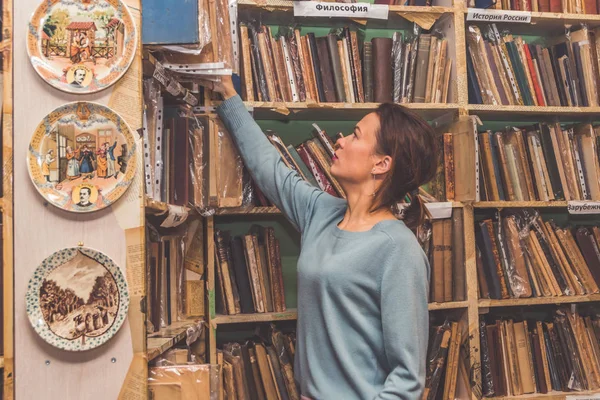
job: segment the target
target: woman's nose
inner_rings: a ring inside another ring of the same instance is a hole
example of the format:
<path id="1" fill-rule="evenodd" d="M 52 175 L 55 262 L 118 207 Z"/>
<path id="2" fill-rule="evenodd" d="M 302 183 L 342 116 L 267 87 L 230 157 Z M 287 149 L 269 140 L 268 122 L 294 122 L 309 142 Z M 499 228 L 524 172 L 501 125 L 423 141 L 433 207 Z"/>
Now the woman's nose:
<path id="1" fill-rule="evenodd" d="M 344 134 L 339 133 L 339 138 L 336 140 L 335 145 L 336 149 L 339 148 L 343 148 L 343 143 L 345 139 L 343 135 Z"/>

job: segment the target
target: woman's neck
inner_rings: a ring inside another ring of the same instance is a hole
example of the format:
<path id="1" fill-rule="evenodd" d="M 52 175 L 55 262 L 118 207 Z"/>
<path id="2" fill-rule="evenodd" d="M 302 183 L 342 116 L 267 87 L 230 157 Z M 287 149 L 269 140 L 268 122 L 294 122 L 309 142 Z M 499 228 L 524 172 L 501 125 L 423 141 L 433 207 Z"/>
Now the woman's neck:
<path id="1" fill-rule="evenodd" d="M 381 208 L 375 211 L 371 211 L 373 204 L 374 197 L 371 193 L 367 194 L 362 190 L 347 190 L 346 194 L 348 206 L 343 219 L 337 226 L 341 229 L 351 231 L 365 231 L 370 229 L 376 224 L 384 220 L 396 219 L 393 213 L 388 208 Z"/>

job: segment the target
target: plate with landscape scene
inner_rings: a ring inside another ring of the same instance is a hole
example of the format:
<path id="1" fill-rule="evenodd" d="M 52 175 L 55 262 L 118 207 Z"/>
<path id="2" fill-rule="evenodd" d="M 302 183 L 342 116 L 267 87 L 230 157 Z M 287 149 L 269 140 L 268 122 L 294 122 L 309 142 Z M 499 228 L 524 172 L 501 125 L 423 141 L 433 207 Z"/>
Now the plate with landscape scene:
<path id="1" fill-rule="evenodd" d="M 124 75 L 135 57 L 137 42 L 136 28 L 132 17 L 126 5 L 120 0 L 46 0 L 39 5 L 30 20 L 27 38 L 27 48 L 30 59 L 35 70 L 47 83 L 65 92 L 79 94 L 95 93 L 112 85 Z"/>
<path id="2" fill-rule="evenodd" d="M 96 211 L 109 206 L 118 200 L 129 187 L 136 174 L 136 145 L 134 136 L 130 128 L 121 117 L 109 108 L 101 104 L 86 102 L 67 103 L 48 114 L 38 126 L 32 137 L 28 151 L 28 167 L 31 179 L 40 194 L 53 205 L 71 212 L 84 213 Z"/>
<path id="3" fill-rule="evenodd" d="M 26 295 L 26 309 L 31 324 L 40 337 L 53 346 L 67 351 L 83 351 L 95 348 L 105 343 L 116 334 L 126 318 L 129 304 L 129 295 L 126 281 L 119 267 L 106 255 L 98 251 L 81 246 L 73 248 L 67 248 L 56 252 L 47 258 L 38 266 L 29 282 Z"/>

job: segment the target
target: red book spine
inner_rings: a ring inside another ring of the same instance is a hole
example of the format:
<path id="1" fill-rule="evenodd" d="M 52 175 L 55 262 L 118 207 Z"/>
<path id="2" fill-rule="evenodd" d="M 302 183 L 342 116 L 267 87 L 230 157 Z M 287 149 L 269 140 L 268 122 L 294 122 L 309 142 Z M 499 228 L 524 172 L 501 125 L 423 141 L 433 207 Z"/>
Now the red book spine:
<path id="1" fill-rule="evenodd" d="M 541 85 L 535 68 L 533 62 L 529 48 L 529 44 L 524 44 L 525 55 L 526 55 L 528 66 L 532 79 L 536 97 L 538 102 L 538 106 L 546 106 L 543 94 Z"/>
<path id="2" fill-rule="evenodd" d="M 339 197 L 329 180 L 316 161 L 312 157 L 309 153 L 305 146 L 302 143 L 297 149 L 298 154 L 302 160 L 313 174 L 320 188 L 324 191 L 336 197 Z"/>

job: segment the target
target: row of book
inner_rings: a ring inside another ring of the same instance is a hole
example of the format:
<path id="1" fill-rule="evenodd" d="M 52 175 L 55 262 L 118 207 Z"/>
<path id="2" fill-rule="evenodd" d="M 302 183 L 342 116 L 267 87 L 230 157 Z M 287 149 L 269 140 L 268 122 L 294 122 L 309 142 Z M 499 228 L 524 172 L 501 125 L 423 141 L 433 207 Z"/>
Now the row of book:
<path id="1" fill-rule="evenodd" d="M 503 299 L 529 297 L 551 297 L 595 294 L 599 292 L 600 278 L 600 228 L 583 226 L 575 227 L 559 227 L 553 220 L 545 221 L 532 210 L 526 209 L 519 212 L 505 213 L 495 220 L 488 218 L 477 223 L 476 236 L 477 253 L 476 257 L 480 298 Z"/>
<path id="2" fill-rule="evenodd" d="M 573 391 L 596 390 L 600 388 L 600 321 L 597 316 L 585 316 L 567 309 L 558 309 L 550 321 L 502 319 L 489 323 L 482 321 L 480 326 L 481 355 L 483 394 L 487 397 L 520 396 L 524 394 L 539 393 L 545 394 L 554 391 L 569 392 Z"/>
<path id="3" fill-rule="evenodd" d="M 242 98 L 247 101 L 306 102 L 336 102 L 343 103 L 386 102 L 447 103 L 453 57 L 448 54 L 448 41 L 439 33 L 424 33 L 403 37 L 402 33 L 396 31 L 392 38 L 384 37 L 374 38 L 370 41 L 361 41 L 357 32 L 345 27 L 323 37 L 316 37 L 314 33 L 301 34 L 299 29 L 292 30 L 281 27 L 275 36 L 270 27 L 241 24 L 240 31 L 242 78 Z"/>
<path id="4" fill-rule="evenodd" d="M 580 14 L 597 14 L 600 7 L 600 3 L 596 0 L 469 0 L 469 7 L 483 8 L 488 9 L 512 10 L 521 11 L 546 12 Z"/>
<path id="5" fill-rule="evenodd" d="M 204 316 L 204 288 L 203 229 L 199 219 L 195 219 L 188 222 L 187 231 L 173 232 L 168 234 L 158 233 L 151 222 L 146 223 L 148 227 L 146 261 L 147 287 L 147 332 L 152 333 L 169 326 L 174 322 L 190 317 Z"/>
<path id="6" fill-rule="evenodd" d="M 452 218 L 431 220 L 431 228 L 426 235 L 427 239 L 422 242 L 423 249 L 428 256 L 431 268 L 430 285 L 430 302 L 437 302 L 462 301 L 466 300 L 465 272 L 464 231 L 463 214 L 462 209 L 453 209 Z"/>
<path id="7" fill-rule="evenodd" d="M 432 327 L 429 339 L 427 355 L 425 388 L 421 398 L 425 400 L 433 400 L 437 399 L 448 400 L 467 398 L 466 391 L 468 384 L 468 357 L 461 348 L 467 338 L 466 323 L 446 320 L 443 324 Z"/>
<path id="8" fill-rule="evenodd" d="M 279 240 L 275 237 L 273 228 L 253 225 L 248 234 L 232 237 L 229 231 L 216 230 L 215 235 L 215 241 L 216 249 L 215 253 L 217 278 L 217 312 L 224 314 L 282 312 L 286 310 L 285 298 Z"/>
<path id="9" fill-rule="evenodd" d="M 557 43 L 546 47 L 539 44 L 527 43 L 521 36 L 514 36 L 508 32 L 501 33 L 495 24 L 489 24 L 483 28 L 473 25 L 469 26 L 466 33 L 468 54 L 467 60 L 469 91 L 469 102 L 478 104 L 507 105 L 550 106 L 598 106 L 598 80 L 600 82 L 598 52 L 596 38 L 598 31 L 585 28 L 569 31 L 562 37 L 553 38 L 552 42 Z"/>
<path id="10" fill-rule="evenodd" d="M 294 380 L 293 368 L 296 342 L 295 333 L 289 333 L 285 334 L 272 326 L 270 335 L 267 340 L 254 339 L 240 343 L 236 342 L 226 343 L 221 350 L 217 350 L 218 363 L 222 365 L 223 377 L 223 398 L 229 400 L 274 399 L 281 399 L 300 400 L 299 391 Z"/>
<path id="11" fill-rule="evenodd" d="M 324 191 L 334 196 L 346 198 L 340 185 L 330 172 L 335 146 L 333 139 L 323 130 L 317 124 L 313 124 L 313 128 L 312 132 L 313 138 L 303 142 L 297 146 L 289 145 L 286 146 L 282 139 L 274 131 L 268 130 L 264 132 L 276 149 L 280 153 L 281 158 L 285 165 L 294 170 L 305 180 Z M 260 191 L 255 185 L 254 187 L 255 201 L 255 205 L 260 206 L 271 206 L 272 204 Z"/>
<path id="12" fill-rule="evenodd" d="M 479 151 L 482 169 L 480 190 L 482 195 L 482 200 L 495 201 L 501 200 L 518 201 L 589 200 L 600 200 L 600 127 L 594 127 L 590 124 L 581 124 L 563 127 L 558 123 L 551 124 L 541 123 L 533 126 L 520 128 L 512 127 L 500 132 L 487 131 L 479 133 Z"/>

